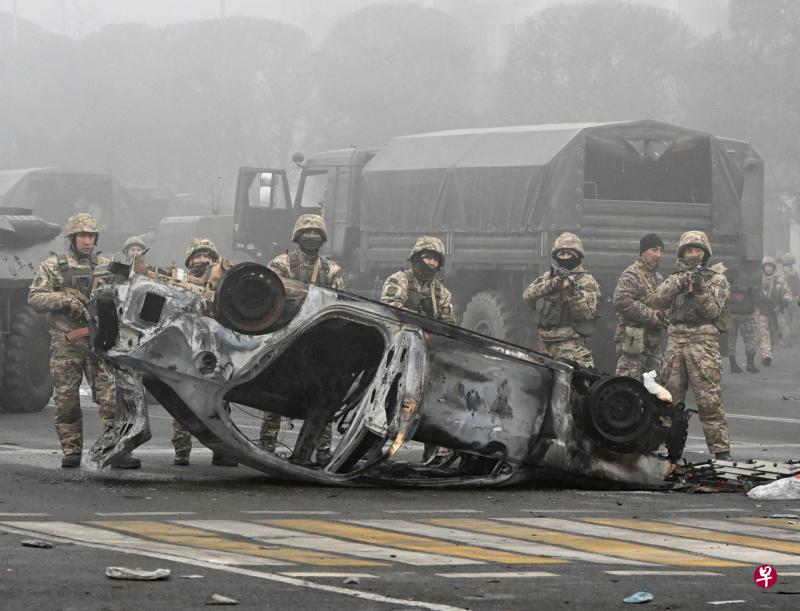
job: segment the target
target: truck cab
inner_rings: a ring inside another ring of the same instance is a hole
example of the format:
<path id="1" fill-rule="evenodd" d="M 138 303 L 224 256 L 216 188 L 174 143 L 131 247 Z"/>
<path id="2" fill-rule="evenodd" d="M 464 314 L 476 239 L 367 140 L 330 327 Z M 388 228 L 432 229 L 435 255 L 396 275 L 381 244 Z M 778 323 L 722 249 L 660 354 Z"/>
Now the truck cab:
<path id="1" fill-rule="evenodd" d="M 236 252 L 258 262 L 266 263 L 274 257 L 293 248 L 291 241 L 292 229 L 297 217 L 303 214 L 321 214 L 325 219 L 328 231 L 328 241 L 324 254 L 344 263 L 345 270 L 356 270 L 358 263 L 358 247 L 360 243 L 360 196 L 362 167 L 378 152 L 378 148 L 351 148 L 323 152 L 304 159 L 300 156 L 294 156 L 301 171 L 294 197 L 290 193 L 289 178 L 285 170 L 268 168 L 244 167 L 239 170 L 235 204 L 233 245 Z"/>

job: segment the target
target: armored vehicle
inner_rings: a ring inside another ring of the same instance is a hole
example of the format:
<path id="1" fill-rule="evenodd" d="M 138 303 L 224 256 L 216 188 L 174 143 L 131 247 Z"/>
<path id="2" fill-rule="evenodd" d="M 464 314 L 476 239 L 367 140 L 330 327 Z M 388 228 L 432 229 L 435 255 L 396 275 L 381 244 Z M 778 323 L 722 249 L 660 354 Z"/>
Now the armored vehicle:
<path id="1" fill-rule="evenodd" d="M 293 204 L 290 200 L 285 171 L 242 167 L 237 188 L 233 247 L 261 263 L 289 247 L 290 227 L 299 214 L 316 211 L 324 214 L 329 231 L 328 253 L 342 262 L 348 286 L 375 297 L 383 278 L 401 267 L 415 238 L 424 233 L 440 237 L 448 248 L 444 282 L 452 290 L 462 326 L 501 339 L 532 346 L 531 314 L 520 299 L 526 285 L 549 268 L 553 239 L 566 230 L 580 235 L 586 251 L 586 266 L 602 285 L 601 324 L 591 343 L 599 369 L 613 370 L 615 359 L 612 335 L 616 319 L 610 301 L 619 274 L 638 254 L 638 239 L 646 233 L 658 232 L 666 243 L 665 271 L 669 273 L 678 238 L 688 228 L 707 231 L 714 245 L 715 259 L 751 275 L 756 273 L 762 253 L 763 161 L 748 143 L 648 120 L 626 122 L 566 124 L 456 130 L 398 137 L 381 148 L 352 148 L 316 154 L 305 161 Z"/>

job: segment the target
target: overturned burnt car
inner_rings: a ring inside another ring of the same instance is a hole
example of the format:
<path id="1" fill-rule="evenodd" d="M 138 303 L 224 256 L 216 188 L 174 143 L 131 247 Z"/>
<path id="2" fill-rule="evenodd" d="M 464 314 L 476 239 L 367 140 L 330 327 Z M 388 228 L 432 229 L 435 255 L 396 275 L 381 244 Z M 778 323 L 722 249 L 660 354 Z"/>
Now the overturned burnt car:
<path id="1" fill-rule="evenodd" d="M 87 461 L 100 469 L 116 457 L 150 438 L 145 388 L 206 447 L 224 452 L 251 467 L 277 477 L 331 485 L 378 485 L 430 487 L 508 485 L 537 479 L 597 486 L 662 487 L 684 448 L 688 417 L 682 406 L 661 402 L 634 379 L 605 375 L 507 343 L 344 292 L 282 279 L 260 264 L 246 263 L 217 270 L 217 282 L 199 286 L 143 268 L 117 267 L 117 281 L 100 286 L 93 295 L 93 347 L 116 367 L 120 413 L 114 430 L 96 443 Z M 303 421 L 290 456 L 284 456 L 262 449 L 239 429 L 226 408 L 229 402 Z M 397 452 L 411 440 L 452 450 L 448 459 L 436 465 L 401 458 Z M 331 458 L 324 465 L 311 461 L 318 437 L 331 422 L 336 432 Z"/>

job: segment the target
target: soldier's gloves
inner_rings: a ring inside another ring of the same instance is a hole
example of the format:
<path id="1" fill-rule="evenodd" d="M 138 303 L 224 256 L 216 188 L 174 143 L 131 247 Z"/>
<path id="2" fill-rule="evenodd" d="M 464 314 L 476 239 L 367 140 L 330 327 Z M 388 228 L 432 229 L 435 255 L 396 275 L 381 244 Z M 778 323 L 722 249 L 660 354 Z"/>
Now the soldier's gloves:
<path id="1" fill-rule="evenodd" d="M 691 278 L 693 289 L 696 294 L 702 294 L 706 291 L 704 284 L 703 279 L 700 275 L 696 275 Z"/>
<path id="2" fill-rule="evenodd" d="M 548 284 L 548 288 L 550 292 L 554 292 L 560 290 L 564 287 L 564 283 L 561 277 L 557 276 L 550 280 Z"/>
<path id="3" fill-rule="evenodd" d="M 75 318 L 81 320 L 88 320 L 88 312 L 83 302 L 76 296 L 72 296 L 68 304 L 68 307 L 71 315 Z"/>

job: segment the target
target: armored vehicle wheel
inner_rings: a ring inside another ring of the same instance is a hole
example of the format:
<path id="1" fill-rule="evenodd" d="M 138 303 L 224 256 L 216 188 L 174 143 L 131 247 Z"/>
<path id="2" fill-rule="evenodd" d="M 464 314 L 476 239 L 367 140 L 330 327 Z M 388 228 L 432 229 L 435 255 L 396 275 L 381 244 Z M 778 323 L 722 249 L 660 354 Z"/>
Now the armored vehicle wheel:
<path id="1" fill-rule="evenodd" d="M 5 412 L 28 413 L 42 410 L 47 404 L 53 392 L 53 385 L 49 368 L 50 346 L 47 324 L 44 318 L 25 305 L 18 308 L 12 317 L 9 334 L 6 338 L 3 373 L 3 395 L 2 404 Z"/>
<path id="2" fill-rule="evenodd" d="M 513 310 L 504 296 L 496 292 L 484 291 L 476 294 L 468 303 L 461 318 L 461 326 L 479 333 L 502 340 L 512 341 L 513 323 Z"/>

